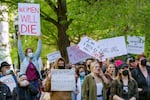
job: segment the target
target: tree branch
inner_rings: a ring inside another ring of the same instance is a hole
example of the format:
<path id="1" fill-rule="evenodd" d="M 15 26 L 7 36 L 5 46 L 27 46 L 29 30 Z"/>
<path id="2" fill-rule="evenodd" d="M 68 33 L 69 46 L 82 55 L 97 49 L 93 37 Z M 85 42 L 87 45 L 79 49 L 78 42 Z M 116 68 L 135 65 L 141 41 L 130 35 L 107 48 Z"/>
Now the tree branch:
<path id="1" fill-rule="evenodd" d="M 72 23 L 73 19 L 69 19 L 69 21 L 67 21 L 67 27 Z"/>
<path id="2" fill-rule="evenodd" d="M 57 15 L 57 9 L 54 3 L 50 0 L 45 0 L 48 4 L 53 10 Z"/>
<path id="3" fill-rule="evenodd" d="M 45 12 L 41 11 L 40 16 L 41 14 L 41 17 L 50 22 L 57 26 L 58 26 L 58 23 L 52 18 L 48 16 Z"/>

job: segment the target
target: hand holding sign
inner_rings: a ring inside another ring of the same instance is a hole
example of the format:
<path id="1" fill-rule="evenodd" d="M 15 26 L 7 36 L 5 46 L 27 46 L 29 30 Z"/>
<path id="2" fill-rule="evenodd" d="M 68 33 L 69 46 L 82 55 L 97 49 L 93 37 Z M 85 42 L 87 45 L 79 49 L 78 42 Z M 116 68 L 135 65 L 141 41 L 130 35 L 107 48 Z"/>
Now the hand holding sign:
<path id="1" fill-rule="evenodd" d="M 17 32 L 17 38 L 20 39 L 20 32 Z"/>
<path id="2" fill-rule="evenodd" d="M 42 37 L 41 33 L 38 37 L 40 40 Z"/>

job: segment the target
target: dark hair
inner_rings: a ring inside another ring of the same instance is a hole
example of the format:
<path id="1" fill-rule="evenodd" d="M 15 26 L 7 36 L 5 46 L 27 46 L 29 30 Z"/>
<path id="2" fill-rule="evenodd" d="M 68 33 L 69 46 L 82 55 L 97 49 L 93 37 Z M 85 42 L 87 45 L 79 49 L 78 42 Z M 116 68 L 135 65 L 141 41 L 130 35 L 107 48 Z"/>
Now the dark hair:
<path id="1" fill-rule="evenodd" d="M 94 58 L 87 58 L 85 62 L 85 63 L 89 60 L 95 61 L 94 60 Z"/>
<path id="2" fill-rule="evenodd" d="M 25 56 L 27 56 L 27 53 L 29 49 L 32 50 L 33 53 L 33 49 L 31 48 L 27 48 L 25 51 Z"/>
<path id="3" fill-rule="evenodd" d="M 82 67 L 86 73 L 86 70 L 84 66 L 85 65 L 81 65 L 76 69 L 76 73 L 79 77 L 79 71 Z"/>

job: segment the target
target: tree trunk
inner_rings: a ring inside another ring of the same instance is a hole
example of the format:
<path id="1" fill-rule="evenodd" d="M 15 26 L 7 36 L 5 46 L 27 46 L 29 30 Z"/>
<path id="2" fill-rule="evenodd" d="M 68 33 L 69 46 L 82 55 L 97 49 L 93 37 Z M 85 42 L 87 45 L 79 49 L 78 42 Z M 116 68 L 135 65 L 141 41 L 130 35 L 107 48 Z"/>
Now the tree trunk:
<path id="1" fill-rule="evenodd" d="M 58 31 L 58 42 L 57 40 L 58 47 L 61 53 L 62 57 L 64 57 L 67 63 L 68 63 L 69 59 L 68 61 L 67 49 L 66 49 L 69 45 L 70 47 L 70 42 L 66 32 L 68 28 L 68 25 L 70 24 L 68 24 L 66 12 L 67 12 L 66 4 L 66 0 L 58 0 L 57 3 L 58 7 L 57 11 L 58 23 L 57 27 Z"/>

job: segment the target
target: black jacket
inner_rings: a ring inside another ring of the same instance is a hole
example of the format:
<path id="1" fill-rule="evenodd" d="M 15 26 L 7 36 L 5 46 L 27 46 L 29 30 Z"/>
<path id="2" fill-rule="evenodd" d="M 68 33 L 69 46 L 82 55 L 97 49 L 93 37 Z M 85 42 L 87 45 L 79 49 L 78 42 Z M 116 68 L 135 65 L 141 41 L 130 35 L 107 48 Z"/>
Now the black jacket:
<path id="1" fill-rule="evenodd" d="M 31 83 L 26 87 L 22 87 L 18 86 L 18 87 L 14 89 L 13 93 L 13 97 L 15 97 L 12 99 L 17 100 L 35 100 L 33 99 L 38 93 L 38 89 L 36 89 Z M 1 99 L 0 98 L 0 100 L 1 100 Z"/>
<path id="2" fill-rule="evenodd" d="M 138 88 L 142 88 L 144 90 L 140 92 L 139 93 L 139 100 L 150 100 L 150 84 L 148 87 L 148 85 L 145 78 L 140 69 L 138 65 L 137 68 L 134 69 L 131 73 L 133 78 L 137 81 L 138 87 Z M 150 78 L 150 69 L 148 66 L 147 69 L 149 76 Z"/>
<path id="3" fill-rule="evenodd" d="M 13 100 L 11 93 L 11 92 L 8 86 L 0 82 L 0 100 Z"/>

